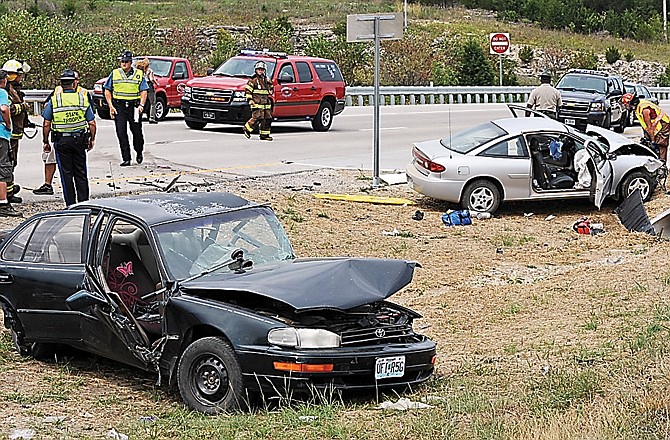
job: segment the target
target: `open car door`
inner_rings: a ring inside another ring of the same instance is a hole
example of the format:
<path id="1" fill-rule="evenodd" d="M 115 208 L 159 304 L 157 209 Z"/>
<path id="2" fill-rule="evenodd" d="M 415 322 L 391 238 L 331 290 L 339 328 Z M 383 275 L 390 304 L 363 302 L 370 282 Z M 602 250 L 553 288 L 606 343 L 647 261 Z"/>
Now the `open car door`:
<path id="1" fill-rule="evenodd" d="M 607 153 L 593 140 L 587 140 L 585 143 L 585 148 L 590 157 L 589 168 L 591 175 L 590 198 L 597 208 L 600 209 L 606 197 L 611 194 L 613 179 L 613 167 L 610 161 L 607 157 Z"/>

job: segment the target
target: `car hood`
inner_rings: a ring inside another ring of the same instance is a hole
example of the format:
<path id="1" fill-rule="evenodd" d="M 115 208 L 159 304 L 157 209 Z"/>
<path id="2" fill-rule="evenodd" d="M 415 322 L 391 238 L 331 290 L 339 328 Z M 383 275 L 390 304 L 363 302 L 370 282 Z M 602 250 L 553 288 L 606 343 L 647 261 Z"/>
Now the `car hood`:
<path id="1" fill-rule="evenodd" d="M 609 152 L 613 153 L 623 148 L 624 147 L 633 145 L 637 148 L 640 148 L 646 151 L 651 156 L 656 157 L 656 154 L 649 148 L 632 140 L 621 134 L 616 133 L 608 129 L 601 127 L 588 124 L 585 131 L 588 134 L 592 132 L 605 139 L 609 147 Z"/>
<path id="2" fill-rule="evenodd" d="M 192 87 L 223 89 L 243 90 L 249 79 L 250 78 L 241 78 L 221 76 L 215 76 L 211 75 L 206 77 L 194 78 L 187 83 L 187 86 Z"/>
<path id="3" fill-rule="evenodd" d="M 246 291 L 285 303 L 299 311 L 322 309 L 346 310 L 386 299 L 400 290 L 411 281 L 414 269 L 419 264 L 411 261 L 386 259 L 322 258 L 318 259 L 296 259 L 254 268 L 242 274 L 222 273 L 214 273 L 181 284 L 181 290 L 186 294 L 204 290 L 208 291 L 219 290 L 223 300 L 227 292 Z"/>
<path id="4" fill-rule="evenodd" d="M 562 100 L 583 101 L 604 101 L 604 95 L 597 93 L 588 92 L 582 91 L 559 90 L 561 95 Z"/>

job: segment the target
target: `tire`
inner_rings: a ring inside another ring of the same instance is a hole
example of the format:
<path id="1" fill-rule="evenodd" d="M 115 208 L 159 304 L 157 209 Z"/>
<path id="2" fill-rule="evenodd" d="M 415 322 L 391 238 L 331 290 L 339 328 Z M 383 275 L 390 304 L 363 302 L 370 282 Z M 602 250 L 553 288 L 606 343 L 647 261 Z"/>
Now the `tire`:
<path id="1" fill-rule="evenodd" d="M 157 96 L 155 104 L 155 117 L 158 122 L 164 120 L 169 112 L 169 110 L 166 103 L 166 99 L 162 96 Z"/>
<path id="2" fill-rule="evenodd" d="M 654 182 L 652 177 L 648 173 L 641 171 L 633 171 L 622 181 L 620 193 L 622 198 L 625 198 L 638 188 L 640 190 L 643 201 L 644 202 L 651 200 L 654 188 Z"/>
<path id="3" fill-rule="evenodd" d="M 206 337 L 197 340 L 190 344 L 183 353 L 179 362 L 177 370 L 177 381 L 179 390 L 183 400 L 189 408 L 211 415 L 226 411 L 237 410 L 244 406 L 243 398 L 242 372 L 236 355 L 231 345 L 219 337 Z"/>
<path id="4" fill-rule="evenodd" d="M 611 113 L 608 112 L 606 115 L 605 119 L 603 122 L 603 128 L 608 129 L 612 128 L 611 127 Z"/>
<path id="5" fill-rule="evenodd" d="M 628 113 L 626 112 L 626 113 L 621 115 L 618 125 L 614 127 L 614 131 L 617 133 L 622 133 L 624 132 L 627 125 L 628 117 Z"/>
<path id="6" fill-rule="evenodd" d="M 52 357 L 55 352 L 55 345 L 46 343 L 35 343 L 29 344 L 24 342 L 12 328 L 11 332 L 13 344 L 16 351 L 23 357 L 31 357 L 38 360 L 44 360 Z"/>
<path id="7" fill-rule="evenodd" d="M 480 180 L 476 180 L 467 185 L 462 195 L 460 205 L 464 208 L 472 211 L 494 213 L 499 208 L 501 201 L 501 197 L 500 192 L 496 185 L 487 180 L 481 179 Z"/>
<path id="8" fill-rule="evenodd" d="M 207 124 L 206 122 L 202 122 L 189 120 L 185 120 L 186 125 L 191 129 L 200 130 L 204 129 Z"/>
<path id="9" fill-rule="evenodd" d="M 312 126 L 314 131 L 321 132 L 325 132 L 329 130 L 332 124 L 333 116 L 333 109 L 332 105 L 328 102 L 324 101 L 321 104 L 317 113 L 314 117 L 312 121 Z"/>
<path id="10" fill-rule="evenodd" d="M 97 113 L 100 118 L 103 119 L 107 119 L 107 120 L 111 119 L 110 112 L 108 107 L 101 107 L 97 109 Z"/>

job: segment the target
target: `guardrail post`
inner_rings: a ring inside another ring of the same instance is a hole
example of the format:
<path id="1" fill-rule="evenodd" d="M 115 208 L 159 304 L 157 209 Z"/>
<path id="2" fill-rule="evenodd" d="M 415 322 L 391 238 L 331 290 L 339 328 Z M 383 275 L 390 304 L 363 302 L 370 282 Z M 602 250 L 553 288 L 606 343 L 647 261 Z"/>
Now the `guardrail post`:
<path id="1" fill-rule="evenodd" d="M 411 94 L 410 97 L 410 105 L 415 105 L 416 103 L 416 96 L 413 94 Z"/>
<path id="2" fill-rule="evenodd" d="M 390 96 L 390 105 L 393 106 L 395 105 L 395 96 L 396 95 L 392 94 Z"/>
<path id="3" fill-rule="evenodd" d="M 420 94 L 422 95 L 419 95 L 419 101 L 421 105 L 426 104 L 426 98 L 424 94 Z"/>

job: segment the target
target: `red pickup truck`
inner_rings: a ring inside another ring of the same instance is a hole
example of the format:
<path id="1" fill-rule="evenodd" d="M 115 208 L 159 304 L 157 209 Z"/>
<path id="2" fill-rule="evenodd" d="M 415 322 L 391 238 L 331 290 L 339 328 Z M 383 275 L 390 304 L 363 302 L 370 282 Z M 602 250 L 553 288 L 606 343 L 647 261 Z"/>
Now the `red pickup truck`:
<path id="1" fill-rule="evenodd" d="M 186 85 L 181 107 L 186 125 L 193 129 L 203 129 L 208 123 L 243 124 L 250 118 L 251 111 L 245 95 L 245 87 L 249 79 L 254 73 L 254 64 L 261 59 L 267 64 L 266 75 L 274 82 L 273 109 L 273 119 L 277 121 L 311 121 L 314 131 L 327 131 L 331 127 L 333 116 L 343 112 L 345 105 L 345 84 L 339 68 L 334 61 L 314 57 L 287 55 L 282 53 L 251 51 L 246 50 L 226 61 L 208 76 L 191 80 Z"/>
<path id="2" fill-rule="evenodd" d="M 133 58 L 133 66 L 141 59 L 148 58 L 150 63 L 150 68 L 154 71 L 158 84 L 156 91 L 156 119 L 161 120 L 166 117 L 170 109 L 180 109 L 185 84 L 194 77 L 190 62 L 184 58 L 156 56 L 139 56 Z M 107 79 L 107 76 L 97 81 L 94 86 L 93 95 L 94 104 L 96 111 L 101 118 L 106 119 L 110 118 L 108 106 L 104 96 L 103 86 Z M 148 105 L 144 112 L 149 112 Z"/>

